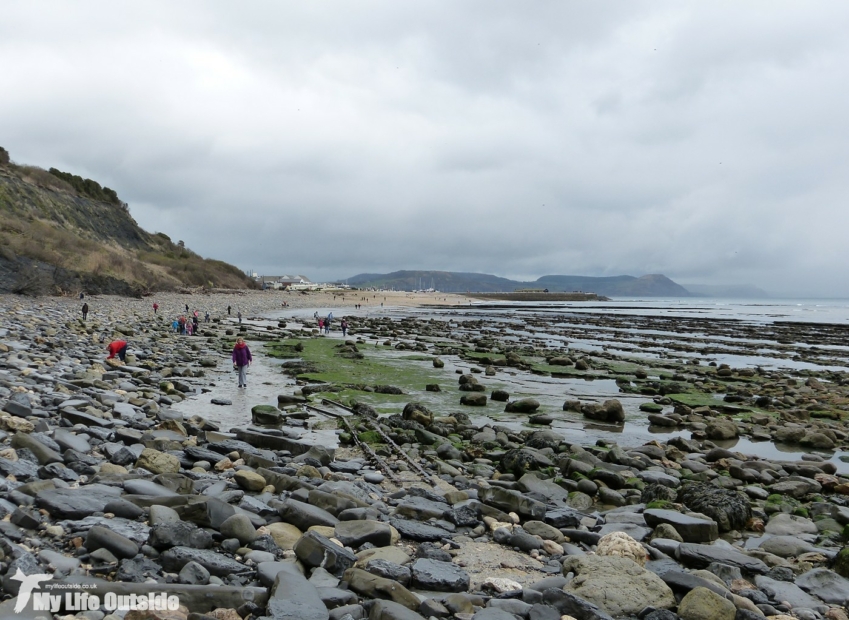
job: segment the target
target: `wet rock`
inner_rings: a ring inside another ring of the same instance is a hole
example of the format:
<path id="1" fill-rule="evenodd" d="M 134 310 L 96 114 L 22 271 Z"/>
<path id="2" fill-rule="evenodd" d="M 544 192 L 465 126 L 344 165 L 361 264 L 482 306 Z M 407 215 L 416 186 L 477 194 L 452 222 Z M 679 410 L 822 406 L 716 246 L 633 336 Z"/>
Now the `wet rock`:
<path id="1" fill-rule="evenodd" d="M 472 393 L 464 394 L 460 400 L 460 404 L 467 406 L 481 407 L 485 406 L 487 402 L 487 398 L 486 394 L 479 392 L 474 392 Z"/>
<path id="2" fill-rule="evenodd" d="M 849 579 L 844 578 L 836 573 L 825 568 L 816 568 L 802 574 L 796 578 L 795 583 L 800 588 L 827 603 L 845 606 L 849 600 Z"/>
<path id="3" fill-rule="evenodd" d="M 277 563 L 278 567 L 267 605 L 267 617 L 274 620 L 329 620 L 329 613 L 321 598 L 317 588 L 304 577 L 297 569 L 294 564 L 282 563 Z"/>
<path id="4" fill-rule="evenodd" d="M 339 523 L 338 519 L 326 510 L 318 507 L 291 499 L 287 499 L 278 509 L 278 513 L 282 520 L 295 526 L 304 531 L 315 525 L 334 527 Z"/>
<path id="5" fill-rule="evenodd" d="M 85 542 L 86 548 L 90 551 L 103 548 L 108 550 L 119 559 L 125 558 L 129 559 L 138 554 L 139 550 L 138 546 L 131 540 L 112 530 L 101 526 L 94 526 L 89 529 Z"/>
<path id="6" fill-rule="evenodd" d="M 708 483 L 692 483 L 684 485 L 678 495 L 678 500 L 693 511 L 706 515 L 716 522 L 720 531 L 729 531 L 733 529 L 743 529 L 751 515 L 751 503 L 745 496 L 739 493 L 720 488 Z"/>
<path id="7" fill-rule="evenodd" d="M 164 522 L 153 525 L 150 530 L 148 544 L 158 550 L 164 550 L 173 547 L 186 547 L 198 549 L 206 549 L 212 546 L 213 539 L 211 533 L 198 527 L 193 523 L 181 521 Z"/>
<path id="8" fill-rule="evenodd" d="M 560 588 L 549 588 L 543 591 L 543 603 L 554 607 L 559 613 L 573 618 L 577 618 L 583 620 L 612 620 L 612 616 L 596 604 L 573 593 Z"/>
<path id="9" fill-rule="evenodd" d="M 676 556 L 683 564 L 703 568 L 714 562 L 725 564 L 739 568 L 744 571 L 755 574 L 765 574 L 769 568 L 763 561 L 740 552 L 725 548 L 720 546 L 691 543 L 682 543 L 677 546 Z"/>
<path id="10" fill-rule="evenodd" d="M 237 513 L 229 517 L 222 522 L 219 528 L 220 533 L 226 538 L 234 538 L 244 545 L 252 543 L 257 537 L 257 532 L 249 517 L 244 514 Z"/>
<path id="11" fill-rule="evenodd" d="M 334 531 L 335 536 L 343 545 L 351 547 L 355 549 L 367 542 L 379 547 L 390 545 L 392 536 L 391 529 L 388 524 L 369 520 L 363 520 L 361 521 L 343 521 L 337 524 Z"/>
<path id="12" fill-rule="evenodd" d="M 505 408 L 505 412 L 525 414 L 530 414 L 535 412 L 539 408 L 540 404 L 536 399 L 530 398 L 525 398 L 519 400 L 508 402 Z"/>
<path id="13" fill-rule="evenodd" d="M 420 522 L 400 519 L 391 519 L 390 523 L 401 535 L 402 537 L 421 542 L 428 541 L 438 541 L 451 535 L 447 530 Z"/>
<path id="14" fill-rule="evenodd" d="M 38 507 L 47 510 L 51 516 L 57 519 L 72 519 L 77 520 L 82 519 L 97 512 L 102 512 L 107 504 L 121 494 L 121 489 L 102 485 L 88 485 L 83 487 L 73 488 L 60 488 L 41 491 L 36 494 L 35 502 Z"/>
<path id="15" fill-rule="evenodd" d="M 368 560 L 363 567 L 367 571 L 376 576 L 396 581 L 405 586 L 409 584 L 411 576 L 411 572 L 409 568 L 389 561 L 377 558 Z"/>
<path id="16" fill-rule="evenodd" d="M 595 403 L 584 403 L 581 407 L 581 412 L 585 417 L 596 420 L 613 423 L 623 423 L 625 419 L 624 409 L 620 401 L 616 399 L 610 399 L 601 404 Z"/>
<path id="17" fill-rule="evenodd" d="M 298 558 L 305 566 L 312 567 L 321 566 L 336 576 L 341 576 L 344 571 L 353 566 L 357 559 L 351 552 L 340 546 L 314 531 L 307 531 L 294 546 L 294 551 Z"/>
<path id="18" fill-rule="evenodd" d="M 469 575 L 459 567 L 452 563 L 423 558 L 415 560 L 411 568 L 413 586 L 423 589 L 448 592 L 462 592 L 468 589 L 470 581 Z"/>
<path id="19" fill-rule="evenodd" d="M 530 448 L 518 448 L 509 450 L 503 455 L 500 465 L 502 470 L 513 474 L 518 477 L 522 476 L 528 471 L 551 467 L 553 464 L 549 458 L 537 450 Z"/>
<path id="20" fill-rule="evenodd" d="M 777 581 L 763 575 L 759 575 L 755 577 L 755 583 L 759 589 L 769 596 L 771 600 L 779 602 L 786 601 L 793 607 L 809 608 L 813 609 L 822 604 L 818 599 L 808 594 L 795 584 L 782 581 Z"/>
<path id="21" fill-rule="evenodd" d="M 160 558 L 164 569 L 169 571 L 178 573 L 188 563 L 193 561 L 198 563 L 209 571 L 211 575 L 222 577 L 232 574 L 239 574 L 247 571 L 247 566 L 214 551 L 206 549 L 194 549 L 186 547 L 174 547 L 163 552 Z"/>
<path id="22" fill-rule="evenodd" d="M 643 512 L 647 526 L 654 527 L 663 524 L 671 525 L 685 542 L 693 542 L 698 543 L 715 541 L 718 537 L 718 527 L 715 521 L 687 516 L 671 510 L 648 509 Z"/>

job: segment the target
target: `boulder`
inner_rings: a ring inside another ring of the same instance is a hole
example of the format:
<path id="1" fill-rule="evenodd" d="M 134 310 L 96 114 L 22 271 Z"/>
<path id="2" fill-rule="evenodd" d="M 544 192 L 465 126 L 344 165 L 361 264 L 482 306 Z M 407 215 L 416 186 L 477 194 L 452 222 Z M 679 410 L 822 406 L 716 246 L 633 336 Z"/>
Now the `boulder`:
<path id="1" fill-rule="evenodd" d="M 747 522 L 751 517 L 751 502 L 745 495 L 715 486 L 709 483 L 691 483 L 684 485 L 678 494 L 678 500 L 691 510 L 708 516 L 716 522 L 721 532 L 744 528 Z"/>
<path id="2" fill-rule="evenodd" d="M 568 556 L 563 563 L 563 573 L 574 572 L 575 578 L 563 587 L 563 591 L 573 594 L 594 604 L 612 616 L 636 615 L 645 608 L 668 609 L 675 606 L 675 599 L 672 590 L 656 575 L 627 558 L 606 556 Z"/>
<path id="3" fill-rule="evenodd" d="M 176 456 L 158 451 L 151 448 L 145 448 L 141 453 L 136 462 L 134 467 L 145 469 L 155 474 L 158 474 L 171 472 L 175 473 L 180 471 L 180 461 Z"/>
<path id="4" fill-rule="evenodd" d="M 686 594 L 678 606 L 678 615 L 683 620 L 735 620 L 736 608 L 732 602 L 704 587 L 696 587 Z"/>
<path id="5" fill-rule="evenodd" d="M 527 414 L 533 413 L 540 407 L 540 403 L 536 399 L 530 398 L 526 398 L 509 402 L 505 405 L 505 412 Z"/>

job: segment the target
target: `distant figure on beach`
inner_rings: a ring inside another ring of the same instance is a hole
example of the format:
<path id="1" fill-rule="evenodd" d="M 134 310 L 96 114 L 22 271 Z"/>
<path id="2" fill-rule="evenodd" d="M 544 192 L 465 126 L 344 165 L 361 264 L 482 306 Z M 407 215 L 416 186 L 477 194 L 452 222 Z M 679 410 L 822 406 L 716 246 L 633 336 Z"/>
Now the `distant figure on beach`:
<path id="1" fill-rule="evenodd" d="M 196 319 L 199 315 L 199 312 L 196 308 L 193 312 L 193 315 Z"/>
<path id="2" fill-rule="evenodd" d="M 182 335 L 186 333 L 186 317 L 182 315 L 178 318 L 179 332 Z"/>
<path id="3" fill-rule="evenodd" d="M 191 322 L 187 321 L 185 325 L 185 334 L 189 336 L 193 335 L 193 326 Z"/>
<path id="4" fill-rule="evenodd" d="M 238 337 L 231 356 L 235 368 L 238 372 L 238 388 L 246 387 L 246 373 L 247 367 L 252 363 L 252 356 L 250 351 L 242 337 Z"/>
<path id="5" fill-rule="evenodd" d="M 210 314 L 207 310 L 205 313 L 204 320 L 205 323 L 209 323 L 210 321 Z"/>
<path id="6" fill-rule="evenodd" d="M 343 337 L 345 337 L 347 332 L 348 325 L 346 320 L 342 319 L 340 326 L 342 331 Z"/>
<path id="7" fill-rule="evenodd" d="M 175 333 L 178 333 L 179 331 L 179 323 L 178 319 L 175 319 L 172 323 L 172 327 Z"/>
<path id="8" fill-rule="evenodd" d="M 189 313 L 189 305 L 187 304 L 185 304 L 185 312 L 188 313 Z"/>
<path id="9" fill-rule="evenodd" d="M 82 292 L 80 292 L 79 297 L 80 300 L 83 300 L 84 298 L 84 293 Z"/>
<path id="10" fill-rule="evenodd" d="M 88 312 L 89 311 L 89 307 L 87 303 L 84 303 L 81 309 L 83 321 L 86 321 Z"/>
<path id="11" fill-rule="evenodd" d="M 126 356 L 128 344 L 125 340 L 115 340 L 109 344 L 107 348 L 109 352 L 107 359 L 114 359 L 116 354 L 122 362 L 126 362 Z"/>
<path id="12" fill-rule="evenodd" d="M 199 325 L 199 319 L 197 315 L 194 315 L 192 321 L 192 330 L 195 335 L 198 333 Z"/>
<path id="13" fill-rule="evenodd" d="M 318 321 L 318 327 L 320 333 L 323 330 L 324 326 L 324 319 L 319 318 Z"/>
<path id="14" fill-rule="evenodd" d="M 232 306 L 228 305 L 227 309 L 228 317 L 231 313 L 231 307 Z"/>
<path id="15" fill-rule="evenodd" d="M 238 311 L 237 316 L 239 324 L 243 323 L 242 322 L 242 315 L 241 311 Z"/>
<path id="16" fill-rule="evenodd" d="M 158 303 L 154 302 L 152 308 L 153 306 L 154 313 L 157 314 L 158 308 L 159 307 Z"/>

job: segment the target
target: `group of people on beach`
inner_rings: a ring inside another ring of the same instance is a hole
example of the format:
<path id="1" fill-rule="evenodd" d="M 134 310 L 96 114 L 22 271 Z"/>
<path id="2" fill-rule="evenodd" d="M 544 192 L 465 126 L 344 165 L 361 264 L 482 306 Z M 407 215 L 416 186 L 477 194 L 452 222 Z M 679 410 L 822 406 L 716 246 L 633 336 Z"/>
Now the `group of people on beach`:
<path id="1" fill-rule="evenodd" d="M 333 318 L 333 314 L 331 311 L 325 318 L 319 317 L 317 310 L 314 314 L 314 318 L 317 322 L 319 333 L 323 331 L 326 335 L 330 333 L 331 325 Z M 348 325 L 347 321 L 344 317 L 340 322 L 340 328 L 344 337 L 347 333 Z"/>

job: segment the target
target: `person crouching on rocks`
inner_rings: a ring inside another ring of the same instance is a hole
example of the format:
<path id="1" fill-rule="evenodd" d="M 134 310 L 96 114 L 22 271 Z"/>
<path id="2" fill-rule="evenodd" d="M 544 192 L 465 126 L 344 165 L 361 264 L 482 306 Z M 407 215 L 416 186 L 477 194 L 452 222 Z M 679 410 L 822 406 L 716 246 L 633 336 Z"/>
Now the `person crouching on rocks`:
<path id="1" fill-rule="evenodd" d="M 252 356 L 250 351 L 242 337 L 238 337 L 232 353 L 232 359 L 234 367 L 238 372 L 238 388 L 246 387 L 246 373 L 247 367 L 252 363 Z"/>
<path id="2" fill-rule="evenodd" d="M 126 362 L 126 356 L 128 344 L 125 340 L 115 340 L 108 345 L 109 354 L 107 359 L 114 359 L 116 355 L 122 362 Z"/>

